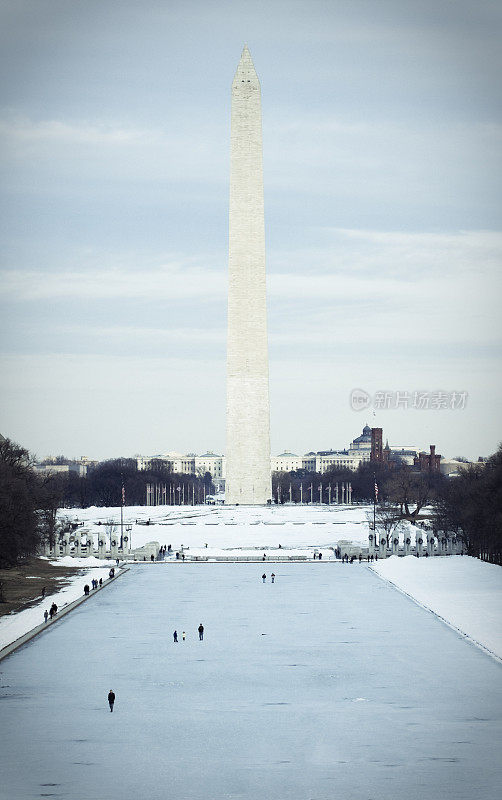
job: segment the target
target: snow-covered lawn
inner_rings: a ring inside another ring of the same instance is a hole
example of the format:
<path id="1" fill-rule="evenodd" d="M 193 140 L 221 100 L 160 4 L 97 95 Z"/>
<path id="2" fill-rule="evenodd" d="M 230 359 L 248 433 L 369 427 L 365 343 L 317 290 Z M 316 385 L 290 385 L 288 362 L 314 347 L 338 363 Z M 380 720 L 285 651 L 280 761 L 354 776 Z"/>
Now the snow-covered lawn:
<path id="1" fill-rule="evenodd" d="M 418 559 L 412 556 L 401 558 L 394 556 L 385 560 L 379 560 L 371 568 L 383 578 L 390 581 L 401 590 L 502 660 L 502 568 L 467 556 L 455 556 Z"/>
<path id="2" fill-rule="evenodd" d="M 280 543 L 282 547 L 308 549 L 336 546 L 340 539 L 368 545 L 367 506 L 301 506 L 297 505 L 266 508 L 197 506 L 159 506 L 155 507 L 127 506 L 124 510 L 124 526 L 132 525 L 131 540 L 133 549 L 156 540 L 160 545 L 171 544 L 175 551 L 183 544 L 185 548 L 204 548 L 207 542 L 209 548 L 277 548 Z M 120 508 L 91 507 L 86 509 L 64 509 L 60 515 L 84 523 L 84 529 L 93 534 L 96 546 L 99 535 L 103 535 L 107 521 L 113 520 L 120 533 Z"/>

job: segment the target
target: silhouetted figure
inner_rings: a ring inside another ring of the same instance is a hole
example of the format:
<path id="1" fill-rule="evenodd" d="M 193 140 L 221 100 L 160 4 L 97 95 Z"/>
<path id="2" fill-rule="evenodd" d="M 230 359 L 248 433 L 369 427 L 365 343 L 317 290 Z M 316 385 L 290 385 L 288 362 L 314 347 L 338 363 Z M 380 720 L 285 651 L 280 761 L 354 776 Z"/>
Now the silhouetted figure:
<path id="1" fill-rule="evenodd" d="M 201 622 L 198 628 L 199 638 L 200 642 L 201 641 L 203 640 L 204 628 L 204 627 Z"/>
<path id="2" fill-rule="evenodd" d="M 266 575 L 265 572 L 262 576 L 262 580 L 264 584 L 266 580 Z"/>
<path id="3" fill-rule="evenodd" d="M 178 641 L 178 637 L 176 629 L 173 634 L 174 643 L 177 643 Z"/>
<path id="4" fill-rule="evenodd" d="M 115 699 L 115 694 L 111 688 L 108 694 L 108 701 L 110 709 L 110 712 L 113 712 L 113 710 Z"/>
<path id="5" fill-rule="evenodd" d="M 275 575 L 273 572 L 271 575 L 271 582 L 274 583 L 275 581 Z"/>

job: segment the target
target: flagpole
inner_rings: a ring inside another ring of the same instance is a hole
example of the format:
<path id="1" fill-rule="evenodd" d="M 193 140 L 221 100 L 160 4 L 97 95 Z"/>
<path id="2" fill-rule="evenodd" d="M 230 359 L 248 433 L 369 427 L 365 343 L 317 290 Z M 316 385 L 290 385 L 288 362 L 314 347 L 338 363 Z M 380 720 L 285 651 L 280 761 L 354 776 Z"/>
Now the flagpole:
<path id="1" fill-rule="evenodd" d="M 121 501 L 121 548 L 123 551 L 123 511 L 125 496 L 125 490 L 123 480 L 123 475 L 121 475 L 122 480 Z"/>
<path id="2" fill-rule="evenodd" d="M 373 522 L 374 542 L 376 539 L 376 504 L 377 490 L 376 475 L 374 472 L 374 516 Z"/>

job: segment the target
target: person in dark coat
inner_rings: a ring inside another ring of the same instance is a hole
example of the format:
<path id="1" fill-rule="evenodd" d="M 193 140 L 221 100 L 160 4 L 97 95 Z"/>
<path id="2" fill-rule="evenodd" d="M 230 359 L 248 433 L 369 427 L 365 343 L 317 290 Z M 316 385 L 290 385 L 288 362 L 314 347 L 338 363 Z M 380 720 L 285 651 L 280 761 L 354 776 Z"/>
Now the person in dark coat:
<path id="1" fill-rule="evenodd" d="M 266 575 L 265 572 L 262 576 L 262 580 L 264 584 L 266 580 Z"/>
<path id="2" fill-rule="evenodd" d="M 173 637 L 174 643 L 176 643 L 178 642 L 178 638 L 177 631 L 176 629 L 173 633 Z"/>
<path id="3" fill-rule="evenodd" d="M 275 573 L 272 573 L 271 576 L 271 582 L 274 583 L 275 581 Z"/>
<path id="4" fill-rule="evenodd" d="M 108 701 L 110 709 L 110 712 L 113 712 L 113 710 L 115 699 L 115 694 L 111 688 L 108 694 Z"/>
<path id="5" fill-rule="evenodd" d="M 204 627 L 201 622 L 198 628 L 199 638 L 200 642 L 201 641 L 203 640 L 204 628 Z"/>

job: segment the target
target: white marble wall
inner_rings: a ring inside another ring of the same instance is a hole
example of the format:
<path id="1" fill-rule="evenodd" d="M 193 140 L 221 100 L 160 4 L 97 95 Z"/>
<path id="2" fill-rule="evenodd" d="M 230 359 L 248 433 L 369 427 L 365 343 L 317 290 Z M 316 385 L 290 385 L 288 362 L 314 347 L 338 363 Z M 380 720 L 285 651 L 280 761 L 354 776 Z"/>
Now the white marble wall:
<path id="1" fill-rule="evenodd" d="M 229 222 L 229 281 L 228 306 L 227 385 L 226 503 L 262 505 L 271 497 L 270 442 L 265 252 L 260 84 L 248 49 L 244 48 L 232 86 L 230 201 Z"/>

